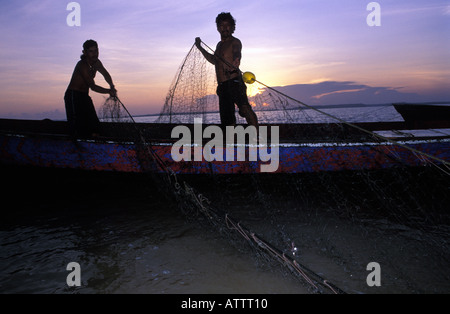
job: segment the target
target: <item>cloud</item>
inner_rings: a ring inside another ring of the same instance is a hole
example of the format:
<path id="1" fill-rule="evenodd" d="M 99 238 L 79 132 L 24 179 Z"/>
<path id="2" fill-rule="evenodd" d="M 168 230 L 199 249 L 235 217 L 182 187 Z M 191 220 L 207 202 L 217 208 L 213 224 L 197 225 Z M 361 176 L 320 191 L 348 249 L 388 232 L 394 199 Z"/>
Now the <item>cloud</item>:
<path id="1" fill-rule="evenodd" d="M 400 16 L 398 15 L 408 16 L 412 17 L 416 15 L 431 14 L 444 10 L 444 15 L 448 11 L 450 6 L 446 6 L 441 4 L 435 4 L 425 5 L 422 3 L 419 5 L 415 4 L 411 4 L 401 4 L 398 6 L 392 6 L 390 7 L 382 5 L 382 16 L 387 15 Z"/>
<path id="2" fill-rule="evenodd" d="M 443 13 L 445 15 L 446 15 L 450 16 L 450 5 L 449 5 L 445 7 L 444 6 Z"/>
<path id="3" fill-rule="evenodd" d="M 363 104 L 367 105 L 380 104 L 388 104 L 404 102 L 409 103 L 434 102 L 436 101 L 449 102 L 450 98 L 450 92 L 444 93 L 440 95 L 432 97 L 415 93 L 411 93 L 401 92 L 402 88 L 379 87 L 366 85 L 348 81 L 324 81 L 324 82 L 308 84 L 298 84 L 272 88 L 276 90 L 308 105 L 313 106 L 346 105 Z M 33 106 L 29 106 L 30 111 L 17 113 L 9 112 L 2 114 L 3 118 L 24 119 L 40 119 L 65 120 L 65 113 L 64 109 L 57 109 L 53 110 L 39 111 Z M 145 114 L 149 113 L 147 109 L 139 111 L 135 107 L 131 114 Z M 93 100 L 97 105 L 97 110 L 101 105 L 103 99 L 99 98 Z M 263 91 L 261 95 L 263 100 L 266 93 L 270 93 L 270 91 Z M 262 107 L 270 107 L 270 104 L 264 103 Z M 95 96 L 104 97 L 103 95 L 95 94 Z M 249 98 L 251 102 L 255 99 Z M 216 97 L 211 95 L 209 97 Z"/>
<path id="4" fill-rule="evenodd" d="M 325 93 L 318 95 L 312 96 L 312 98 L 317 99 L 319 99 L 325 96 L 327 96 L 335 94 L 346 93 L 350 93 L 359 92 L 365 90 L 365 88 L 360 88 L 362 89 L 356 89 L 342 90 Z"/>
<path id="5" fill-rule="evenodd" d="M 425 96 L 414 93 L 405 93 L 400 91 L 401 88 L 381 87 L 377 87 L 360 84 L 353 82 L 327 81 L 313 84 L 299 84 L 273 88 L 293 98 L 303 102 L 309 105 L 326 105 L 349 104 L 381 104 L 401 102 L 417 102 L 434 101 L 438 99 L 430 99 Z"/>

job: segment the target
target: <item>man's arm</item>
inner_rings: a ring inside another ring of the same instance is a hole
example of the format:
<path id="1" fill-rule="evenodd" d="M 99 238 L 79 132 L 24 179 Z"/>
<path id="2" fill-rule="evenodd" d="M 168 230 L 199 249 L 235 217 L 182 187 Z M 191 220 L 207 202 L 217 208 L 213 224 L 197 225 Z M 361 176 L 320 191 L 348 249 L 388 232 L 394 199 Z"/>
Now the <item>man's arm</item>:
<path id="1" fill-rule="evenodd" d="M 83 79 L 89 87 L 92 90 L 99 93 L 113 95 L 115 90 L 113 89 L 107 89 L 100 86 L 96 85 L 94 80 L 91 76 L 88 65 L 81 64 L 80 72 Z M 112 83 L 112 80 L 109 81 Z M 98 67 L 97 70 L 99 70 Z M 106 81 L 106 76 L 105 79 Z"/>
<path id="2" fill-rule="evenodd" d="M 213 55 L 207 52 L 201 45 L 201 40 L 198 36 L 195 40 L 195 44 L 196 46 L 207 60 L 209 62 L 215 65 L 216 61 L 216 57 Z"/>
<path id="3" fill-rule="evenodd" d="M 233 41 L 232 48 L 232 52 L 233 60 L 232 65 L 237 69 L 239 69 L 241 59 L 242 55 L 242 45 L 240 41 L 241 40 L 236 39 Z"/>
<path id="4" fill-rule="evenodd" d="M 100 60 L 98 60 L 96 64 L 97 69 L 103 76 L 105 80 L 110 86 L 110 90 L 111 91 L 107 92 L 111 94 L 111 96 L 115 96 L 116 92 L 116 90 L 113 83 L 111 75 L 109 73 L 104 67 Z"/>

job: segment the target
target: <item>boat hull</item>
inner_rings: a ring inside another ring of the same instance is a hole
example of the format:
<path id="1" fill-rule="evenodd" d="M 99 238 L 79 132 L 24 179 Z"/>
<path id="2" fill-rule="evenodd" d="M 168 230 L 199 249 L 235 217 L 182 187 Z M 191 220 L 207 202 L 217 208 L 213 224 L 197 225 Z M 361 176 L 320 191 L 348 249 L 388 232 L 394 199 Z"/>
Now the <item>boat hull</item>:
<path id="1" fill-rule="evenodd" d="M 403 118 L 409 125 L 413 126 L 419 123 L 429 123 L 435 125 L 441 124 L 442 125 L 447 124 L 450 120 L 450 105 L 419 104 L 407 104 L 402 103 L 398 104 L 393 105 L 397 112 L 400 113 Z"/>
<path id="2" fill-rule="evenodd" d="M 67 137 L 39 136 L 30 136 L 14 134 L 0 134 L 0 163 L 8 165 L 21 165 L 41 167 L 62 168 L 102 171 L 129 172 L 147 172 L 162 173 L 168 170 L 153 160 L 155 156 L 168 168 L 178 174 L 242 174 L 261 173 L 262 166 L 276 161 L 262 161 L 258 156 L 251 161 L 247 152 L 252 148 L 245 146 L 247 161 L 232 160 L 224 161 L 206 161 L 204 157 L 199 161 L 175 161 L 172 157 L 172 144 L 168 142 L 151 143 L 144 147 L 139 147 L 132 142 L 92 140 L 73 140 Z M 284 143 L 271 149 L 278 149 L 277 166 L 273 172 L 278 173 L 306 173 L 330 171 L 387 169 L 401 166 L 416 167 L 426 164 L 426 158 L 422 157 L 405 147 L 388 143 L 364 142 L 319 143 Z M 411 140 L 402 142 L 404 145 L 446 161 L 450 161 L 450 138 L 441 139 Z M 231 147 L 236 155 L 238 146 Z M 226 148 L 215 148 L 223 151 L 224 156 Z"/>

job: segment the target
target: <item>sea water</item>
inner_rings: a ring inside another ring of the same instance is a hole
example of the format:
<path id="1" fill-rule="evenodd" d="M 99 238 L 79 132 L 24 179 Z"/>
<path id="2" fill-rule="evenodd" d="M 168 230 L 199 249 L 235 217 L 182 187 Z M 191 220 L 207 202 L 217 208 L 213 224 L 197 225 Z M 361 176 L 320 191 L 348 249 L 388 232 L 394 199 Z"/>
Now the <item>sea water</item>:
<path id="1" fill-rule="evenodd" d="M 338 123 L 342 120 L 349 122 L 380 122 L 378 121 L 389 122 L 402 121 L 404 120 L 391 104 L 379 104 L 377 105 L 361 105 L 337 106 L 321 106 L 308 108 L 266 111 L 256 111 L 260 123 Z M 205 123 L 220 124 L 220 117 L 218 112 L 200 113 L 196 114 L 192 113 L 186 114 L 187 113 L 174 114 L 173 121 L 180 121 L 183 123 L 192 123 L 194 118 L 201 117 Z M 145 115 L 134 117 L 136 122 L 145 123 L 153 123 L 158 117 L 157 113 L 150 115 Z M 238 123 L 245 123 L 245 119 L 236 114 Z"/>

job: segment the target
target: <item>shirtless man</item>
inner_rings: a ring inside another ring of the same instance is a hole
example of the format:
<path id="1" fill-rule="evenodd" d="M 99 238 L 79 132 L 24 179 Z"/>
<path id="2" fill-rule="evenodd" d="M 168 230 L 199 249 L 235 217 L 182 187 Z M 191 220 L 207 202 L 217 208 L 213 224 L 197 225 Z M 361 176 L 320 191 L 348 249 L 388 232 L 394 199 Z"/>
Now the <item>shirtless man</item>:
<path id="1" fill-rule="evenodd" d="M 217 45 L 216 50 L 214 55 L 207 52 L 201 45 L 201 39 L 197 37 L 195 40 L 195 44 L 209 62 L 215 65 L 217 80 L 218 84 L 217 93 L 219 97 L 219 106 L 221 121 L 223 126 L 236 125 L 235 108 L 235 103 L 238 107 L 240 116 L 244 117 L 249 125 L 258 126 L 258 121 L 256 116 L 249 103 L 246 92 L 246 86 L 242 78 L 239 68 L 242 55 L 241 56 L 242 45 L 240 40 L 232 36 L 235 30 L 235 21 L 230 13 L 220 13 L 216 19 L 217 29 L 221 36 L 221 40 Z"/>
<path id="2" fill-rule="evenodd" d="M 100 123 L 98 118 L 91 98 L 89 95 L 89 89 L 102 94 L 110 94 L 110 96 L 116 96 L 116 91 L 110 75 L 98 58 L 99 52 L 97 43 L 93 40 L 87 40 L 83 45 L 83 53 L 80 60 L 77 64 L 75 68 L 70 82 L 64 97 L 67 118 L 72 135 L 85 137 L 88 136 L 98 136 L 100 132 Z M 95 84 L 94 79 L 97 71 L 101 73 L 110 86 L 109 90 Z"/>

